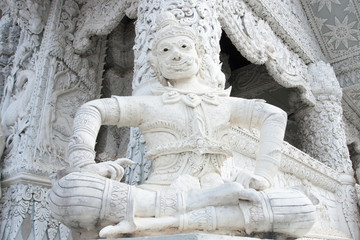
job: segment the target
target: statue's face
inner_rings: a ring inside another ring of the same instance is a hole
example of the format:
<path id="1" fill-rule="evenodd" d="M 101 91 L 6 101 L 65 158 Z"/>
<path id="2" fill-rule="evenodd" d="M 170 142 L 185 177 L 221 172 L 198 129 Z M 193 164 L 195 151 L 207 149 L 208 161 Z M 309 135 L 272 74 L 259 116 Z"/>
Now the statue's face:
<path id="1" fill-rule="evenodd" d="M 157 46 L 157 59 L 159 66 L 158 66 L 162 76 L 171 81 L 175 81 L 189 78 L 197 74 L 199 70 L 199 60 L 197 52 L 193 40 L 185 36 L 174 36 L 176 37 L 171 37 L 161 40 Z"/>

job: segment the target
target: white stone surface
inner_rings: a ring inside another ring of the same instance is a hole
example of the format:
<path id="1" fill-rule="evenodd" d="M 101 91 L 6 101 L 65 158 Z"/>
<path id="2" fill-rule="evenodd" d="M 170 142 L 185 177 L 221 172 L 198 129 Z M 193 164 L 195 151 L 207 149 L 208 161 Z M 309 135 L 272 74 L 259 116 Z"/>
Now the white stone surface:
<path id="1" fill-rule="evenodd" d="M 259 238 L 240 237 L 230 236 L 228 236 L 211 234 L 207 234 L 201 233 L 199 234 L 187 234 L 169 235 L 165 236 L 149 237 L 128 238 L 122 238 L 120 239 L 124 239 L 147 240 L 254 240 Z M 262 238 L 263 240 L 267 240 L 268 239 Z"/>
<path id="2" fill-rule="evenodd" d="M 268 72 L 280 85 L 298 91 L 301 98 L 296 106 L 303 108 L 321 109 L 321 116 L 314 121 L 308 120 L 299 136 L 304 136 L 314 143 L 321 143 L 322 135 L 327 132 L 318 129 L 320 125 L 342 134 L 333 134 L 336 146 L 343 148 L 348 143 L 355 167 L 357 162 L 359 135 L 357 103 L 358 83 L 357 73 L 358 57 L 348 58 L 355 51 L 345 51 L 340 54 L 346 59 L 333 65 L 344 92 L 343 96 L 346 128 L 346 143 L 340 118 L 336 115 L 336 124 L 331 124 L 335 112 L 341 112 L 341 105 L 328 100 L 320 100 L 312 92 L 318 87 L 317 78 L 321 76 L 321 71 L 308 71 L 309 59 L 320 57 L 308 30 L 301 27 L 299 35 L 293 27 L 299 21 L 306 25 L 299 3 L 283 2 L 276 4 L 266 0 L 256 1 L 142 0 L 138 1 L 112 0 L 57 0 L 51 1 L 29 0 L 0 1 L 0 86 L 2 127 L 5 133 L 6 145 L 1 159 L 2 195 L 0 203 L 0 239 L 35 240 L 44 238 L 65 240 L 76 239 L 75 232 L 71 233 L 68 228 L 50 216 L 47 195 L 50 174 L 67 166 L 66 149 L 71 135 L 75 112 L 84 102 L 101 97 L 109 86 L 113 95 L 129 95 L 133 68 L 132 49 L 134 45 L 136 79 L 133 83 L 135 94 L 151 93 L 149 80 L 154 80 L 147 58 L 154 36 L 154 21 L 161 10 L 170 10 L 176 14 L 178 21 L 197 30 L 205 46 L 206 61 L 210 70 L 206 76 L 217 76 L 221 65 L 218 57 L 220 50 L 219 40 L 222 30 L 226 31 L 233 44 L 249 61 L 259 64 L 265 63 Z M 359 239 L 358 230 L 357 195 L 354 187 L 355 181 L 351 173 L 339 174 L 339 170 L 349 169 L 349 162 L 343 166 L 338 158 L 321 160 L 322 156 L 338 156 L 328 151 L 327 144 L 319 146 L 325 152 L 314 154 L 310 147 L 306 150 L 313 158 L 286 143 L 278 173 L 274 180 L 274 186 L 278 188 L 298 187 L 303 189 L 316 204 L 317 220 L 306 238 L 315 239 Z M 254 171 L 258 138 L 249 132 L 233 127 L 229 136 L 233 157 L 225 161 L 221 176 L 228 176 L 238 168 Z M 144 137 L 139 130 L 131 129 L 130 155 L 136 164 L 126 168 L 126 182 L 142 183 L 152 171 L 151 161 L 143 155 L 147 148 Z M 105 133 L 96 145 L 97 151 L 96 162 L 124 156 L 127 137 L 119 138 L 118 134 L 127 130 L 121 129 L 114 133 L 111 129 L 99 131 Z M 339 4 L 331 3 L 334 11 L 339 7 L 346 7 L 348 15 L 357 10 L 353 0 Z M 314 10 L 326 11 L 329 5 L 313 0 Z M 348 26 L 356 28 L 352 21 L 348 16 Z M 301 42 L 301 35 L 306 36 L 308 44 Z M 132 39 L 136 28 L 135 47 Z M 113 84 L 115 79 L 119 79 L 119 85 Z M 308 76 L 314 76 L 310 85 Z M 331 90 L 325 97 L 333 96 Z M 337 25 L 346 23 L 340 19 Z M 107 144 L 115 138 L 116 143 Z M 324 161 L 329 167 L 317 161 Z M 341 151 L 342 159 L 346 152 Z M 246 235 L 243 231 L 236 234 Z"/>
<path id="3" fill-rule="evenodd" d="M 212 231 L 234 231 L 245 230 L 247 234 L 254 232 L 271 232 L 298 237 L 302 236 L 310 230 L 315 220 L 315 208 L 311 201 L 300 191 L 293 189 L 271 189 L 279 167 L 286 122 L 286 113 L 275 107 L 258 100 L 250 100 L 229 97 L 228 92 L 223 90 L 221 82 L 214 82 L 204 76 L 203 53 L 204 46 L 200 42 L 191 28 L 180 25 L 172 13 L 164 12 L 157 18 L 157 28 L 149 61 L 163 87 L 153 89 L 153 96 L 117 97 L 95 100 L 85 104 L 78 110 L 74 122 L 74 131 L 69 147 L 70 174 L 61 172 L 54 181 L 50 199 L 50 205 L 54 215 L 61 221 L 77 229 L 91 229 L 98 225 L 103 227 L 99 233 L 100 237 L 114 237 L 131 233 L 140 235 L 147 234 L 184 232 L 197 230 Z M 96 163 L 94 150 L 97 133 L 102 124 L 122 126 L 138 126 L 144 135 L 148 147 L 146 155 L 153 163 L 153 170 L 145 183 L 136 187 L 118 182 L 125 174 L 121 164 L 133 164 L 127 159 Z M 248 129 L 257 128 L 261 134 L 256 157 L 256 166 L 254 172 L 236 171 L 230 176 L 231 180 L 227 183 L 221 173 L 224 161 L 233 155 L 226 140 L 232 125 Z"/>

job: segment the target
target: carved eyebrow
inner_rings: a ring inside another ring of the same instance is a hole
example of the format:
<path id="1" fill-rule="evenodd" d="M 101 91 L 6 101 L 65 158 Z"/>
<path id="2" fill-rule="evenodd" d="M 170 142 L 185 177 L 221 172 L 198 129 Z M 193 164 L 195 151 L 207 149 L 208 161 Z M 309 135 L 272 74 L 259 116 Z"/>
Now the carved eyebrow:
<path id="1" fill-rule="evenodd" d="M 179 45 L 183 45 L 192 46 L 192 42 L 187 40 L 181 40 L 183 41 L 179 41 Z"/>
<path id="2" fill-rule="evenodd" d="M 161 44 L 163 45 L 159 45 L 157 48 L 158 51 L 163 51 L 165 49 L 169 49 L 170 47 L 170 45 L 168 44 Z"/>

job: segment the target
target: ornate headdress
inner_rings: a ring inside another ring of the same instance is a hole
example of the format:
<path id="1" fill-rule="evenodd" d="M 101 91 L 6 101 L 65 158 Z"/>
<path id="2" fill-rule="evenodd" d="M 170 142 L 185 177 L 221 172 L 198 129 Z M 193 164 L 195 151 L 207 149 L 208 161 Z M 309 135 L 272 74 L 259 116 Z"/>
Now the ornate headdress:
<path id="1" fill-rule="evenodd" d="M 154 50 L 155 50 L 159 42 L 164 39 L 169 37 L 178 36 L 184 36 L 188 37 L 194 41 L 196 43 L 197 43 L 197 39 L 195 34 L 192 28 L 180 25 L 177 21 L 175 17 L 172 13 L 168 11 L 163 11 L 165 12 L 160 13 L 156 20 L 155 38 L 154 38 L 152 46 L 153 54 L 155 53 L 156 54 Z"/>

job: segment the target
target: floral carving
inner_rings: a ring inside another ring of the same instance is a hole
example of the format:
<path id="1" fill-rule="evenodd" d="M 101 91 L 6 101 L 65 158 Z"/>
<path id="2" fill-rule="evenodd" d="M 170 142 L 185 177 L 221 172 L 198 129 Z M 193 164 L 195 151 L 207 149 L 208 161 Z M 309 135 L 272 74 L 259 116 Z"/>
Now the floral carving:
<path id="1" fill-rule="evenodd" d="M 320 46 L 324 54 L 331 63 L 341 64 L 345 64 L 344 67 L 354 67 L 359 64 L 355 61 L 350 61 L 346 60 L 359 55 L 359 47 L 357 43 L 359 30 L 358 27 L 359 11 L 359 7 L 356 0 L 343 1 L 337 0 L 315 0 L 309 1 L 303 0 L 301 1 L 312 28 L 318 40 Z"/>
<path id="2" fill-rule="evenodd" d="M 143 183 L 147 179 L 152 168 L 152 162 L 145 157 L 146 149 L 146 145 L 144 137 L 140 130 L 137 128 L 130 128 L 130 140 L 126 157 L 133 160 L 137 164 L 127 166 L 125 170 L 125 182 L 131 185 L 138 185 Z"/>
<path id="3" fill-rule="evenodd" d="M 349 185 L 345 185 L 338 189 L 337 196 L 339 200 L 340 204 L 341 203 L 345 218 L 349 226 L 350 232 L 353 238 L 353 239 L 357 239 L 360 237 L 358 228 L 359 224 L 358 220 L 359 216 L 358 212 L 353 210 L 357 208 L 357 204 L 358 200 L 356 191 L 355 186 Z"/>
<path id="4" fill-rule="evenodd" d="M 332 44 L 335 43 L 335 49 L 339 48 L 340 44 L 344 44 L 345 48 L 349 48 L 349 41 L 355 41 L 359 40 L 353 35 L 358 35 L 359 31 L 358 30 L 353 28 L 356 23 L 357 25 L 357 21 L 355 21 L 348 23 L 348 16 L 346 16 L 342 22 L 336 17 L 335 18 L 335 25 L 325 24 L 330 30 L 329 32 L 323 34 L 323 36 L 329 37 L 328 44 Z"/>
<path id="5" fill-rule="evenodd" d="M 12 240 L 16 239 L 25 240 L 29 239 L 34 240 L 48 238 L 46 239 L 53 240 L 57 239 L 64 240 L 72 239 L 71 237 L 70 230 L 65 226 L 51 217 L 50 211 L 47 200 L 47 194 L 49 190 L 48 188 L 29 184 L 15 184 L 3 189 L 3 196 L 1 200 L 1 217 L 0 238 Z M 24 229 L 29 229 L 29 226 L 32 231 L 24 231 Z"/>
<path id="6" fill-rule="evenodd" d="M 313 92 L 317 99 L 316 106 L 300 110 L 296 115 L 298 126 L 302 136 L 301 143 L 301 147 L 304 151 L 332 168 L 344 173 L 353 174 L 352 166 L 346 144 L 346 139 L 342 117 L 342 109 L 340 100 L 342 94 L 334 72 L 330 65 L 320 62 L 309 66 L 309 79 L 313 88 Z"/>

